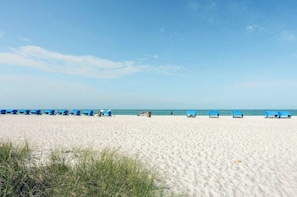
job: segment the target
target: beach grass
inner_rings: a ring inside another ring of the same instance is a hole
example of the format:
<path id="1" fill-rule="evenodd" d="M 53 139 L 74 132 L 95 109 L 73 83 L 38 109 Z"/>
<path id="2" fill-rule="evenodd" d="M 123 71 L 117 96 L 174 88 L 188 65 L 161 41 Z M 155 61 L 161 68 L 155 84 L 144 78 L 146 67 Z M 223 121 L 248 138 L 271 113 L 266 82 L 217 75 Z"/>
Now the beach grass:
<path id="1" fill-rule="evenodd" d="M 95 151 L 87 149 L 74 149 L 70 151 L 57 150 L 53 151 L 45 158 L 38 154 L 26 143 L 20 145 L 16 145 L 10 142 L 0 142 L 0 196 L 96 196 L 119 196 L 123 197 L 144 196 L 178 196 L 168 191 L 158 173 L 154 170 L 150 169 L 137 159 L 120 154 L 116 151 L 106 149 L 99 153 Z"/>

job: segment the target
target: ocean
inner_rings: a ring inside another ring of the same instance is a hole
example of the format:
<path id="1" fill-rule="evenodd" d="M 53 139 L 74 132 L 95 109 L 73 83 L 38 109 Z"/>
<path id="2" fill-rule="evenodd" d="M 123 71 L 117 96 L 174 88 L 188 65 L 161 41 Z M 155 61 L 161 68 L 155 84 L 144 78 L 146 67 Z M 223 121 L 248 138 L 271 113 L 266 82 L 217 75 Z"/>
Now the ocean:
<path id="1" fill-rule="evenodd" d="M 142 112 L 146 112 L 150 111 L 152 115 L 162 116 L 169 115 L 177 116 L 186 116 L 187 109 L 111 109 L 113 115 L 137 115 L 141 113 Z M 249 110 L 240 109 L 238 110 L 242 111 L 245 116 L 262 116 L 264 117 L 266 111 L 289 111 L 292 115 L 293 116 L 297 116 L 297 111 L 295 108 L 294 110 L 290 109 L 267 109 L 255 110 L 247 109 Z M 208 114 L 210 110 L 200 109 L 189 109 L 190 110 L 194 110 L 197 112 L 197 116 L 208 116 Z M 234 109 L 226 110 L 227 109 L 220 110 L 214 109 L 219 112 L 220 116 L 231 116 L 232 114 L 232 110 Z M 90 109 L 94 111 L 94 114 L 99 113 L 97 112 L 101 109 Z M 85 109 L 80 110 L 83 112 L 84 110 Z"/>
<path id="2" fill-rule="evenodd" d="M 187 112 L 187 110 L 193 110 L 197 112 L 197 116 L 208 116 L 209 112 L 209 111 L 214 110 L 218 111 L 221 117 L 222 116 L 231 116 L 232 114 L 233 109 L 209 109 L 210 110 L 202 109 L 111 109 L 112 113 L 112 115 L 138 115 L 141 113 L 145 114 L 147 112 L 151 112 L 152 117 L 153 116 L 166 116 L 170 115 L 175 116 L 186 116 Z M 297 116 L 297 110 L 295 109 L 234 109 L 235 110 L 239 110 L 243 112 L 244 116 L 265 116 L 265 112 L 268 111 L 286 111 L 290 112 L 292 116 Z M 80 110 L 82 114 L 85 110 L 93 110 L 94 114 L 96 114 L 101 110 L 99 109 L 73 109 L 74 110 Z M 73 110 L 71 109 L 52 109 L 57 111 L 60 110 L 68 110 L 70 114 L 70 112 Z M 41 109 L 41 113 L 44 114 L 44 112 L 49 109 Z"/>

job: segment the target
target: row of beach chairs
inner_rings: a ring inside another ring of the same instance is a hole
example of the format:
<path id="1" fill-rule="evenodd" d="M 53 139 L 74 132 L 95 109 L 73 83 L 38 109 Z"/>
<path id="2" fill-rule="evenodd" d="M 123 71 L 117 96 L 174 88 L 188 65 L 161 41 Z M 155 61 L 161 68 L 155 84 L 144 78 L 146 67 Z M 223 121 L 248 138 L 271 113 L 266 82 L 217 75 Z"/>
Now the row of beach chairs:
<path id="1" fill-rule="evenodd" d="M 82 115 L 93 116 L 95 111 L 91 110 L 86 110 L 82 112 L 80 111 L 82 110 L 51 110 L 45 110 L 43 113 L 42 111 L 38 109 L 31 110 L 25 109 L 27 110 L 20 110 L 14 109 L 10 110 L 0 109 L 0 114 L 15 114 L 13 115 L 19 114 L 30 115 L 28 114 L 43 115 L 41 114 L 50 115 L 74 115 L 78 116 Z M 291 118 L 292 116 L 291 112 L 285 111 L 266 111 L 265 114 L 265 118 Z M 243 118 L 244 114 L 239 110 L 233 110 L 232 113 L 232 117 L 235 118 Z M 212 111 L 209 111 L 209 117 L 212 118 L 219 118 L 220 114 L 219 111 L 214 110 L 210 110 Z M 111 110 L 101 110 L 98 112 L 98 116 L 111 116 Z M 194 110 L 188 110 L 187 113 L 187 117 L 196 117 L 198 113 Z"/>
<path id="2" fill-rule="evenodd" d="M 265 118 L 291 118 L 292 116 L 292 114 L 290 112 L 286 111 L 266 111 L 265 114 Z M 232 117 L 235 118 L 243 118 L 244 116 L 243 112 L 239 110 L 233 110 L 232 113 Z M 212 111 L 209 111 L 209 117 L 212 118 L 219 118 L 220 114 L 219 111 L 214 110 L 210 110 Z M 195 117 L 197 116 L 197 112 L 194 110 L 188 110 L 187 113 L 187 117 Z"/>
<path id="3" fill-rule="evenodd" d="M 243 118 L 243 114 L 242 111 L 234 110 L 236 111 L 232 111 L 232 117 L 235 118 Z M 209 112 L 209 117 L 212 118 L 219 118 L 220 114 L 219 111 L 212 110 L 210 111 Z M 187 117 L 191 117 L 193 118 L 197 116 L 197 112 L 194 110 L 188 110 L 187 113 Z"/>
<path id="4" fill-rule="evenodd" d="M 94 115 L 94 111 L 92 110 L 86 110 L 82 112 L 80 111 L 82 110 L 51 110 L 45 110 L 43 113 L 42 110 L 37 109 L 31 110 L 25 109 L 27 110 L 16 110 L 18 109 L 9 110 L 1 109 L 0 112 L 0 114 L 14 114 L 14 115 L 18 114 L 31 115 L 29 114 L 40 115 L 44 114 L 47 115 L 74 115 L 78 116 L 83 115 L 92 116 Z M 111 116 L 111 110 L 102 110 L 98 112 L 99 117 L 100 116 Z"/>
<path id="5" fill-rule="evenodd" d="M 277 111 L 279 112 L 275 111 L 266 111 L 265 114 L 265 118 L 291 118 L 292 116 L 292 114 L 290 112 L 286 111 Z"/>

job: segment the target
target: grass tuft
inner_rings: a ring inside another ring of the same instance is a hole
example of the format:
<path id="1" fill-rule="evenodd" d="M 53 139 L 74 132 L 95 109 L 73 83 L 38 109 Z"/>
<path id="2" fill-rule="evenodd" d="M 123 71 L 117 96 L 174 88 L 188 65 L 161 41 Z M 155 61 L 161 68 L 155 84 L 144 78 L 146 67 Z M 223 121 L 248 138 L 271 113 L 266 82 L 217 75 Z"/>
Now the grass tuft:
<path id="1" fill-rule="evenodd" d="M 40 162 L 40 158 L 33 158 L 33 151 L 26 142 L 24 145 L 14 145 L 9 142 L 0 142 L 0 196 L 6 197 L 19 196 L 103 196 L 135 197 L 142 196 L 150 197 L 161 196 L 175 196 L 167 190 L 164 183 L 157 172 L 148 168 L 141 162 L 133 158 L 120 154 L 116 151 L 106 149 L 99 153 L 86 149 L 75 149 L 72 151 L 63 151 L 59 150 L 51 152 L 46 162 Z"/>

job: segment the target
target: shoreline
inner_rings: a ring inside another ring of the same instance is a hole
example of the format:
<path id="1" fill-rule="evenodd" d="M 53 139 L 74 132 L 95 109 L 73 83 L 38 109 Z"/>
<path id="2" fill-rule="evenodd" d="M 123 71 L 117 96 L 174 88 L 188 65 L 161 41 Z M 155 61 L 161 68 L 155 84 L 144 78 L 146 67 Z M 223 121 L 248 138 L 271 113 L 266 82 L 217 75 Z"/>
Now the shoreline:
<path id="1" fill-rule="evenodd" d="M 0 115 L 0 139 L 18 142 L 27 140 L 39 149 L 45 151 L 58 148 L 67 149 L 75 147 L 88 148 L 95 150 L 102 150 L 106 148 L 116 149 L 126 154 L 133 155 L 159 170 L 168 182 L 169 187 L 174 191 L 183 191 L 192 196 L 245 196 L 276 196 L 280 195 L 287 196 L 292 196 L 297 193 L 297 134 L 296 130 L 297 121 L 294 117 L 289 119 L 269 118 L 258 116 L 246 116 L 242 118 L 233 118 L 229 116 L 221 116 L 217 118 L 210 118 L 206 116 L 199 116 L 190 119 L 185 116 L 157 115 L 151 117 L 131 115 L 115 115 L 111 117 L 70 116 L 30 115 Z"/>
<path id="2" fill-rule="evenodd" d="M 297 110 L 295 109 L 214 109 L 216 110 L 208 109 L 194 109 L 190 110 L 184 109 L 114 109 L 111 111 L 112 115 L 133 115 L 137 116 L 141 113 L 151 112 L 152 117 L 153 116 L 165 116 L 169 115 L 174 116 L 186 116 L 188 110 L 189 111 L 196 111 L 198 117 L 199 116 L 208 116 L 211 111 L 215 111 L 219 112 L 220 116 L 232 116 L 232 111 L 239 111 L 243 112 L 244 116 L 265 116 L 266 112 L 270 111 L 271 112 L 280 112 L 285 111 L 289 112 L 293 116 L 297 116 Z M 53 109 L 49 110 L 45 109 L 41 109 L 40 111 L 42 114 L 49 113 L 55 113 L 55 114 L 67 111 L 69 113 L 68 114 L 72 112 L 76 114 L 78 112 L 81 114 L 92 111 L 94 115 L 97 115 L 99 111 L 102 111 L 99 109 L 73 109 L 75 110 L 69 109 Z M 21 113 L 20 112 L 24 113 L 24 111 L 31 111 L 29 110 L 22 110 L 16 109 L 17 113 Z M 10 110 L 5 110 L 8 111 L 16 111 L 14 110 L 8 109 Z"/>

